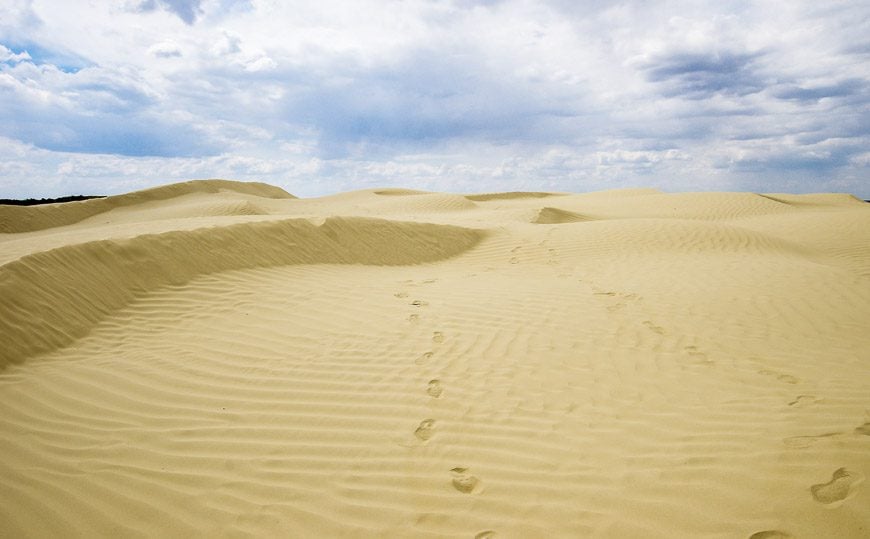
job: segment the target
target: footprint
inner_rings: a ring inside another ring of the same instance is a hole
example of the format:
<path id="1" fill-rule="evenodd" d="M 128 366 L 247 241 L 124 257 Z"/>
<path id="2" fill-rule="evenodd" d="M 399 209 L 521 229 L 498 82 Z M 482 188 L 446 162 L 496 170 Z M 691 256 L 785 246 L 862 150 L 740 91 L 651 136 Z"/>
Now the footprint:
<path id="1" fill-rule="evenodd" d="M 428 305 L 428 302 L 421 300 L 415 300 L 411 302 L 411 305 L 418 307 L 423 307 Z"/>
<path id="2" fill-rule="evenodd" d="M 468 468 L 458 467 L 451 470 L 453 475 L 452 484 L 455 489 L 462 493 L 468 494 L 474 492 L 478 487 L 481 481 L 476 477 L 467 473 Z"/>
<path id="3" fill-rule="evenodd" d="M 616 292 L 594 292 L 593 295 L 602 296 L 616 296 Z"/>
<path id="4" fill-rule="evenodd" d="M 421 422 L 413 434 L 422 441 L 428 441 L 434 434 L 435 419 L 426 419 Z"/>
<path id="5" fill-rule="evenodd" d="M 819 399 L 812 395 L 798 395 L 794 400 L 788 403 L 789 406 L 802 407 L 813 404 L 819 401 Z"/>
<path id="6" fill-rule="evenodd" d="M 437 331 L 433 333 L 432 341 L 436 343 L 443 343 L 445 339 L 445 338 L 442 332 L 438 331 Z"/>
<path id="7" fill-rule="evenodd" d="M 749 539 L 796 539 L 790 533 L 778 530 L 768 530 L 766 531 L 756 532 L 749 537 Z"/>
<path id="8" fill-rule="evenodd" d="M 437 279 L 427 279 L 422 281 L 422 284 L 432 284 L 437 282 Z"/>
<path id="9" fill-rule="evenodd" d="M 868 409 L 865 414 L 865 422 L 859 426 L 854 429 L 854 434 L 859 435 L 870 436 L 870 409 Z"/>
<path id="10" fill-rule="evenodd" d="M 434 353 L 434 352 L 430 351 L 424 353 L 419 357 L 415 360 L 415 364 L 420 365 L 421 365 L 429 361 L 433 357 Z"/>
<path id="11" fill-rule="evenodd" d="M 665 329 L 659 326 L 648 320 L 643 322 L 643 325 L 652 331 L 660 335 L 665 335 L 666 333 Z"/>
<path id="12" fill-rule="evenodd" d="M 517 246 L 513 248 L 512 248 L 510 252 L 513 253 L 515 253 L 522 249 L 522 247 L 521 246 Z"/>
<path id="13" fill-rule="evenodd" d="M 399 298 L 407 298 L 409 294 L 406 292 L 398 292 L 394 294 L 394 297 Z"/>
<path id="14" fill-rule="evenodd" d="M 706 353 L 700 350 L 699 350 L 697 346 L 692 345 L 690 346 L 686 346 L 684 349 L 690 357 L 694 359 L 696 363 L 700 364 L 709 365 L 715 365 L 715 361 L 709 359 Z"/>
<path id="15" fill-rule="evenodd" d="M 763 369 L 758 371 L 760 375 L 761 374 L 776 377 L 779 381 L 790 384 L 799 384 L 799 379 L 791 375 L 787 374 L 780 373 L 772 370 L 767 369 Z"/>
<path id="16" fill-rule="evenodd" d="M 426 390 L 427 394 L 434 398 L 440 398 L 443 391 L 443 387 L 439 379 L 434 379 L 429 381 Z"/>
<path id="17" fill-rule="evenodd" d="M 517 264 L 520 262 L 519 258 L 515 257 L 513 257 L 509 260 L 510 264 Z"/>
<path id="18" fill-rule="evenodd" d="M 495 537 L 496 536 L 496 532 L 492 530 L 488 530 L 480 532 L 479 533 L 475 535 L 474 539 L 491 539 Z"/>
<path id="19" fill-rule="evenodd" d="M 418 314 L 412 314 L 408 316 L 407 320 L 410 322 L 414 323 L 418 322 L 420 317 L 419 316 Z"/>
<path id="20" fill-rule="evenodd" d="M 812 485 L 810 488 L 813 498 L 818 502 L 832 508 L 841 505 L 864 479 L 859 473 L 850 471 L 845 468 L 839 468 L 832 474 L 832 478 L 828 483 Z"/>
<path id="21" fill-rule="evenodd" d="M 815 444 L 825 438 L 835 437 L 841 433 L 826 433 L 821 435 L 809 436 L 794 436 L 783 439 L 783 442 L 787 447 L 795 449 L 805 449 Z"/>

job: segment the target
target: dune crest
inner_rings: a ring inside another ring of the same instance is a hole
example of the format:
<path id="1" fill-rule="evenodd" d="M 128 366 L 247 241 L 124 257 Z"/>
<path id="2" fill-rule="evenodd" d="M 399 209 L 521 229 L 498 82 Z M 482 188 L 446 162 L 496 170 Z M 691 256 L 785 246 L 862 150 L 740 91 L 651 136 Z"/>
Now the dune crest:
<path id="1" fill-rule="evenodd" d="M 386 189 L 373 190 L 373 193 L 377 195 L 386 196 L 410 196 L 414 195 L 427 194 L 428 192 L 424 191 L 408 189 L 396 188 L 390 188 Z"/>
<path id="2" fill-rule="evenodd" d="M 538 211 L 536 217 L 531 221 L 536 224 L 558 224 L 565 223 L 580 222 L 592 220 L 593 219 L 574 212 L 551 207 L 545 207 Z"/>
<path id="3" fill-rule="evenodd" d="M 864 204 L 864 201 L 850 194 L 836 193 L 818 193 L 814 194 L 759 194 L 759 196 L 785 204 L 802 205 L 808 206 L 815 205 L 821 206 L 832 205 L 849 205 Z"/>
<path id="4" fill-rule="evenodd" d="M 29 255 L 0 267 L 0 294 L 4 299 L 0 328 L 8 343 L 0 352 L 0 368 L 23 361 L 26 357 L 62 346 L 83 335 L 101 318 L 128 303 L 136 296 L 162 286 L 184 284 L 196 276 L 231 270 L 298 264 L 339 264 L 410 265 L 446 259 L 472 247 L 484 237 L 480 231 L 442 225 L 407 223 L 360 218 L 333 217 L 318 226 L 307 220 L 290 220 L 239 224 L 216 229 L 210 228 L 140 236 L 129 240 L 105 240 L 78 244 Z"/>
<path id="5" fill-rule="evenodd" d="M 464 196 L 469 200 L 477 202 L 482 202 L 498 200 L 536 199 L 549 197 L 560 196 L 560 193 L 538 192 L 504 192 L 500 193 L 476 194 Z"/>

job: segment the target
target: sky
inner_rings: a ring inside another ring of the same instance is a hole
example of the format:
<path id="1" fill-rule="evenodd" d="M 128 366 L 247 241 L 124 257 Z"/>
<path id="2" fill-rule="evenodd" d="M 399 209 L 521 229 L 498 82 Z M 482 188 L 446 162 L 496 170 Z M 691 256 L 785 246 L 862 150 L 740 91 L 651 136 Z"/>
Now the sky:
<path id="1" fill-rule="evenodd" d="M 516 190 L 587 192 L 613 188 L 651 187 L 669 191 L 844 192 L 870 199 L 870 3 L 865 0 L 720 1 L 486 0 L 0 0 L 0 198 L 120 193 L 199 177 L 268 182 L 305 198 L 356 189 L 396 186 L 446 192 L 486 192 Z"/>

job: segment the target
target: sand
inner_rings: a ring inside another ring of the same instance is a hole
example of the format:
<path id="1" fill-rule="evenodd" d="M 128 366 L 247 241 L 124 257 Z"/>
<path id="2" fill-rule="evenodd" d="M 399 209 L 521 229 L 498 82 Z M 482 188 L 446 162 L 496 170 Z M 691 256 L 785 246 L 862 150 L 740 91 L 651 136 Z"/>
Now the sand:
<path id="1" fill-rule="evenodd" d="M 190 182 L 104 199 L 36 207 L 0 208 L 0 537 L 440 537 L 473 538 L 579 537 L 870 538 L 870 365 L 870 206 L 848 195 L 664 194 L 651 189 L 589 193 L 499 193 L 468 196 L 397 189 L 368 190 L 303 200 L 268 185 L 209 180 Z"/>

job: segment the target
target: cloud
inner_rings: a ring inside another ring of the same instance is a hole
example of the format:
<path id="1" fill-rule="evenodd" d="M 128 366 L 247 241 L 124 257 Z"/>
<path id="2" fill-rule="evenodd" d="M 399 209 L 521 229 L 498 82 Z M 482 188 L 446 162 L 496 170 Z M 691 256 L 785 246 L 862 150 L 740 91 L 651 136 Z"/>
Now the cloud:
<path id="1" fill-rule="evenodd" d="M 213 58 L 224 65 L 236 67 L 251 73 L 270 71 L 278 67 L 278 63 L 257 47 L 246 44 L 238 33 L 230 31 L 223 30 L 220 37 L 210 45 L 209 52 Z"/>
<path id="2" fill-rule="evenodd" d="M 158 58 L 168 59 L 171 58 L 179 58 L 183 56 L 182 52 L 177 44 L 173 41 L 163 41 L 149 47 L 148 52 L 152 55 Z"/>
<path id="3" fill-rule="evenodd" d="M 757 53 L 752 54 L 743 52 L 719 51 L 704 53 L 690 53 L 679 51 L 654 59 L 644 68 L 648 80 L 659 84 L 661 94 L 670 97 L 678 96 L 690 99 L 707 99 L 716 94 L 721 94 L 743 96 L 761 91 L 765 86 L 765 81 L 756 70 L 754 64 L 761 54 Z"/>
<path id="4" fill-rule="evenodd" d="M 0 44 L 0 63 L 16 63 L 27 60 L 32 60 L 32 59 L 28 52 L 24 51 L 16 53 L 11 50 Z"/>
<path id="5" fill-rule="evenodd" d="M 866 152 L 870 138 L 870 76 L 867 71 L 869 5 L 853 0 L 827 5 L 801 0 L 785 4 L 657 1 L 589 2 L 506 0 L 406 0 L 402 2 L 323 0 L 316 3 L 132 0 L 116 4 L 9 0 L 0 9 L 0 135 L 26 149 L 20 155 L 0 154 L 1 174 L 61 175 L 67 181 L 92 186 L 116 176 L 127 183 L 208 176 L 220 176 L 276 182 L 299 194 L 320 194 L 374 183 L 460 190 L 536 189 L 585 190 L 648 184 L 667 189 L 765 189 L 769 186 L 807 191 L 850 187 L 870 198 Z"/>
<path id="6" fill-rule="evenodd" d="M 345 157 L 360 143 L 366 143 L 365 151 L 376 151 L 380 148 L 406 149 L 460 139 L 482 139 L 501 143 L 523 140 L 535 145 L 577 138 L 577 133 L 565 123 L 582 114 L 582 100 L 573 96 L 567 100 L 561 91 L 547 91 L 546 83 L 530 82 L 450 51 L 420 49 L 406 52 L 404 58 L 386 65 L 372 68 L 361 66 L 352 59 L 346 59 L 331 68 L 330 79 L 310 78 L 303 71 L 290 76 L 299 90 L 287 93 L 282 114 L 288 123 L 315 126 L 324 155 Z"/>
<path id="7" fill-rule="evenodd" d="M 178 16 L 185 24 L 190 25 L 194 24 L 199 16 L 203 13 L 201 5 L 203 0 L 143 0 L 135 9 L 140 12 L 148 12 L 163 9 L 171 12 Z"/>
<path id="8" fill-rule="evenodd" d="M 7 47 L 0 43 L 0 62 L 15 63 L 26 61 L 38 65 L 46 65 L 58 70 L 71 73 L 93 64 L 86 59 L 68 50 L 60 48 L 48 48 L 35 43 L 25 42 L 21 45 Z"/>
<path id="9" fill-rule="evenodd" d="M 775 91 L 774 95 L 780 99 L 793 100 L 804 102 L 816 102 L 824 98 L 847 97 L 866 92 L 868 85 L 868 81 L 860 78 L 851 78 L 830 84 L 812 87 L 803 87 L 795 85 L 790 85 Z"/>
<path id="10" fill-rule="evenodd" d="M 158 99 L 146 82 L 125 71 L 89 68 L 73 73 L 64 72 L 53 66 L 38 66 L 26 60 L 12 66 L 0 64 L 0 97 L 6 105 L 0 109 L 0 135 L 16 139 L 45 149 L 64 152 L 107 153 L 136 156 L 152 155 L 159 156 L 199 155 L 214 153 L 215 147 L 199 130 L 190 125 L 187 118 L 178 118 L 155 107 Z"/>
<path id="11" fill-rule="evenodd" d="M 239 54 L 242 50 L 241 46 L 242 40 L 240 35 L 234 32 L 229 32 L 224 30 L 221 36 L 211 47 L 211 51 L 217 56 L 221 56 Z"/>
<path id="12" fill-rule="evenodd" d="M 41 18 L 37 15 L 34 9 L 32 0 L 5 0 L 0 6 L 0 39 L 5 41 L 18 40 L 42 26 L 43 22 Z"/>

